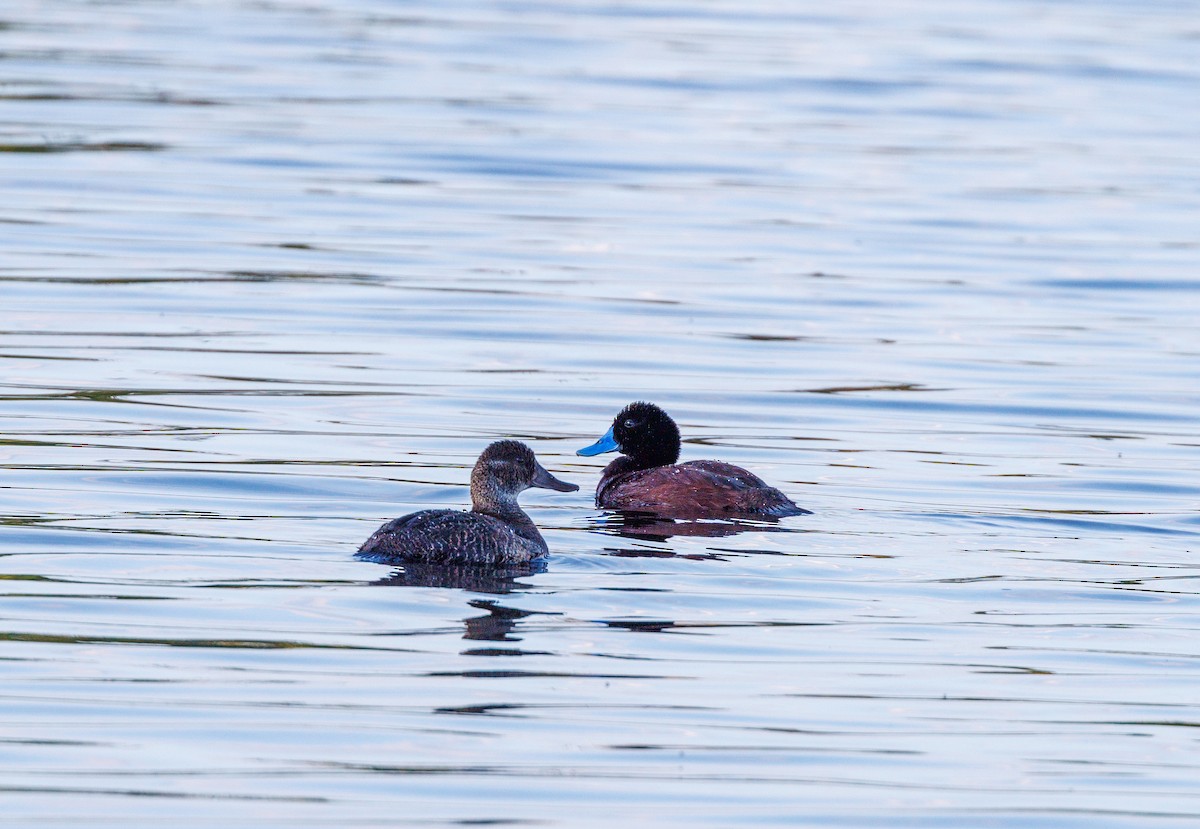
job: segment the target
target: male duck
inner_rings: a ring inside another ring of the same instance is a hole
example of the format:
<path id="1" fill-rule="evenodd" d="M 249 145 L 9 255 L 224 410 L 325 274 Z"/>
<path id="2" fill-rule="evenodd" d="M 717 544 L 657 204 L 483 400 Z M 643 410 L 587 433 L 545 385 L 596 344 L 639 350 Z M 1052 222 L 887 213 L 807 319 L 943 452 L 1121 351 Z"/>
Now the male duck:
<path id="1" fill-rule="evenodd" d="M 618 414 L 608 432 L 594 444 L 577 451 L 577 455 L 590 456 L 618 450 L 623 454 L 604 469 L 596 493 L 596 505 L 601 508 L 647 513 L 676 518 L 763 517 L 775 518 L 810 513 L 798 506 L 782 493 L 745 469 L 718 461 L 702 460 L 676 464 L 680 451 L 680 434 L 675 422 L 660 408 L 647 402 L 634 402 Z"/>
<path id="2" fill-rule="evenodd" d="M 473 506 L 470 512 L 442 509 L 416 512 L 387 522 L 365 542 L 355 555 L 360 559 L 391 564 L 418 562 L 441 564 L 509 564 L 525 562 L 547 555 L 548 548 L 538 529 L 517 503 L 517 496 L 527 488 L 538 487 L 563 492 L 577 491 L 579 486 L 557 479 L 538 463 L 532 450 L 526 444 L 513 440 L 503 440 L 490 444 L 479 457 L 472 471 L 470 488 Z"/>

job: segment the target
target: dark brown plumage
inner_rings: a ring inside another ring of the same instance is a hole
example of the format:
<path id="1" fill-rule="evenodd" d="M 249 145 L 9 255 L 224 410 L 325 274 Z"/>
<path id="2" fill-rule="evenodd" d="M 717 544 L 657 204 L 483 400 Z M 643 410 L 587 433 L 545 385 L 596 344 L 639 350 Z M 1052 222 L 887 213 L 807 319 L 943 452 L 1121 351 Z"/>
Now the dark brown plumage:
<path id="1" fill-rule="evenodd" d="M 702 460 L 677 464 L 680 448 L 680 436 L 677 425 L 662 409 L 650 403 L 638 402 L 629 405 L 619 413 L 608 433 L 595 444 L 576 453 L 589 455 L 618 450 L 624 454 L 606 467 L 597 488 L 596 505 L 601 508 L 647 513 L 678 518 L 751 517 L 782 517 L 810 513 L 798 506 L 779 490 L 770 486 L 747 470 L 720 461 Z"/>
<path id="2" fill-rule="evenodd" d="M 524 562 L 546 555 L 548 548 L 538 529 L 517 504 L 518 494 L 531 486 L 566 492 L 578 490 L 578 486 L 558 480 L 541 466 L 528 446 L 517 441 L 506 440 L 493 443 L 481 454 L 473 469 L 471 479 L 472 510 L 468 512 L 449 510 L 425 510 L 395 519 L 383 525 L 362 546 L 355 555 L 361 559 L 390 564 L 413 562 L 468 564 L 508 564 Z"/>

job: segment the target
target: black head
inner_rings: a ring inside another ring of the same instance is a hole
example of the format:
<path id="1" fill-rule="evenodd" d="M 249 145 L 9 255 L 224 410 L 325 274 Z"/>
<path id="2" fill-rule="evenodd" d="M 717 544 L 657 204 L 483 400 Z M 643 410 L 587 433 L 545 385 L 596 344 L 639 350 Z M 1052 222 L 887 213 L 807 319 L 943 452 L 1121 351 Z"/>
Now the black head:
<path id="1" fill-rule="evenodd" d="M 616 450 L 629 457 L 641 468 L 669 465 L 677 461 L 680 450 L 680 433 L 674 421 L 659 407 L 647 402 L 636 402 L 627 406 L 617 415 L 608 433 L 592 446 L 579 450 L 576 454 L 591 455 Z"/>
<path id="2" fill-rule="evenodd" d="M 526 444 L 513 440 L 502 440 L 490 444 L 479 457 L 472 471 L 471 486 L 473 499 L 478 505 L 481 500 L 489 502 L 514 499 L 521 492 L 530 487 L 546 488 L 562 492 L 578 491 L 579 486 L 557 479 L 539 464 L 533 452 Z"/>

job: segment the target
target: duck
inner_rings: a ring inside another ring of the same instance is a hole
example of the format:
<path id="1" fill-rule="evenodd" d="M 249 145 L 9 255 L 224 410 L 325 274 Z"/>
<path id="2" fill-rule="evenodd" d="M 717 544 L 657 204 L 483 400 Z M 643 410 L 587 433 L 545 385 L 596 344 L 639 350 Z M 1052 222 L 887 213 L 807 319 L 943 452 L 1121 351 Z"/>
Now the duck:
<path id="1" fill-rule="evenodd" d="M 548 555 L 548 547 L 537 527 L 516 501 L 520 492 L 532 487 L 564 492 L 578 491 L 578 485 L 559 480 L 539 464 L 533 452 L 525 443 L 513 440 L 501 440 L 490 444 L 480 455 L 471 473 L 470 488 L 472 507 L 470 511 L 434 509 L 415 512 L 384 523 L 355 553 L 358 559 L 388 564 L 505 565 L 525 563 Z"/>
<path id="2" fill-rule="evenodd" d="M 596 491 L 595 503 L 598 508 L 650 514 L 673 518 L 736 518 L 749 517 L 778 518 L 812 513 L 797 505 L 783 493 L 743 468 L 715 460 L 699 460 L 678 464 L 682 437 L 677 425 L 663 409 L 651 403 L 639 401 L 629 404 L 617 415 L 608 431 L 595 443 L 575 452 L 581 456 L 592 456 L 615 451 L 623 454 L 604 469 Z"/>

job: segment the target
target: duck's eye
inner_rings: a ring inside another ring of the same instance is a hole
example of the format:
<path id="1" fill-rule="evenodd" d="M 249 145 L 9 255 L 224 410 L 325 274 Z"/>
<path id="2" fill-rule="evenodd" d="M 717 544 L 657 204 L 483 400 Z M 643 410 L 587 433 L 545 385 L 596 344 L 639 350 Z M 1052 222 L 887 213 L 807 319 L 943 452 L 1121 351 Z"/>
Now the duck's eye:
<path id="1" fill-rule="evenodd" d="M 631 418 L 625 420 L 622 425 L 627 429 L 633 429 L 636 425 L 636 421 Z"/>

